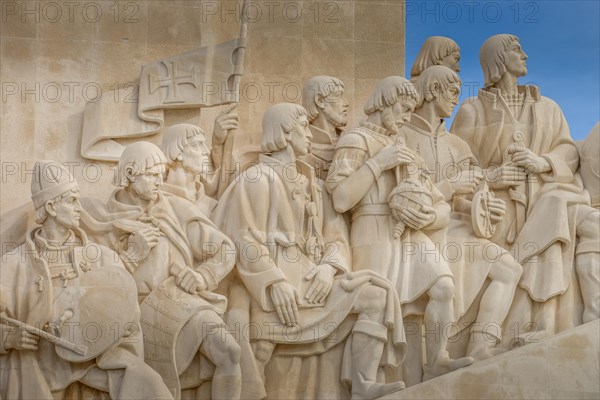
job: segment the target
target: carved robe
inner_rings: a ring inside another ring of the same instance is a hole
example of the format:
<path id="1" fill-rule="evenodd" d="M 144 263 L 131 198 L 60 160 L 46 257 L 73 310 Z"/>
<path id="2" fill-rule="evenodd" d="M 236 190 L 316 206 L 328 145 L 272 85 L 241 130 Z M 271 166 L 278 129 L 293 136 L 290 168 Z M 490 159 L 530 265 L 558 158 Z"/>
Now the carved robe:
<path id="1" fill-rule="evenodd" d="M 131 303 L 123 302 L 121 314 L 126 313 L 131 316 L 132 333 L 128 338 L 114 337 L 118 329 L 123 333 L 124 326 L 113 326 L 114 332 L 107 332 L 102 320 L 95 320 L 95 328 L 90 330 L 94 340 L 110 335 L 111 344 L 118 340 L 117 344 L 92 360 L 81 362 L 69 362 L 57 354 L 59 348 L 45 339 L 40 339 L 38 351 L 5 350 L 0 341 L 0 397 L 7 399 L 52 399 L 52 392 L 63 390 L 73 382 L 80 381 L 90 386 L 109 392 L 112 399 L 128 399 L 151 398 L 172 399 L 160 376 L 143 361 L 143 342 L 139 324 L 140 311 L 134 296 Z M 81 312 L 89 314 L 88 305 L 77 304 L 78 291 L 84 295 L 91 290 L 78 284 L 90 270 L 107 268 L 116 273 L 121 270 L 123 274 L 118 281 L 113 281 L 114 286 L 128 285 L 135 294 L 135 285 L 115 253 L 104 246 L 89 242 L 82 230 L 74 230 L 63 247 L 49 247 L 43 239 L 37 237 L 40 227 L 27 232 L 26 242 L 15 251 L 5 255 L 1 266 L 0 297 L 7 316 L 39 328 L 58 320 L 65 311 L 67 306 L 83 308 Z M 98 308 L 96 318 L 112 311 L 100 309 L 108 304 L 97 302 L 93 306 Z M 3 322 L 0 326 L 2 341 L 9 333 L 7 327 Z M 67 325 L 63 325 L 63 338 L 68 339 L 72 335 Z M 114 296 L 112 292 L 106 288 L 106 296 Z M 48 255 L 48 261 L 41 255 L 40 250 Z M 99 291 L 103 288 L 91 288 Z"/>
<path id="2" fill-rule="evenodd" d="M 203 188 L 198 194 L 197 201 L 188 197 L 182 188 L 164 183 L 161 189 L 175 212 L 181 225 L 190 241 L 195 264 L 199 265 L 211 259 L 216 260 L 228 260 L 228 264 L 233 265 L 236 257 L 235 248 L 233 242 L 219 230 L 217 226 L 207 217 L 206 211 L 211 212 L 218 202 L 205 195 Z M 251 348 L 247 342 L 238 339 L 238 343 L 242 348 L 241 368 L 244 372 L 243 375 L 242 392 L 247 399 L 255 398 L 259 399 L 266 396 Z M 210 282 L 208 290 L 215 291 L 232 268 L 226 267 L 224 268 L 211 268 L 211 275 L 214 279 Z M 247 293 L 238 291 L 233 295 L 239 298 L 228 298 L 229 309 L 247 296 Z M 235 336 L 239 338 L 242 330 L 248 326 L 245 320 L 242 327 L 234 324 L 229 327 L 237 331 Z M 197 369 L 198 363 L 192 363 L 186 371 L 186 375 L 193 375 L 193 369 Z M 209 201 L 209 210 L 205 201 Z M 218 289 L 228 292 L 225 288 Z M 225 320 L 229 322 L 226 313 Z"/>
<path id="3" fill-rule="evenodd" d="M 343 284 L 350 269 L 350 259 L 347 230 L 343 217 L 334 210 L 329 195 L 324 190 L 321 180 L 315 180 L 314 172 L 310 166 L 299 160 L 292 164 L 286 164 L 265 155 L 260 155 L 260 163 L 246 170 L 239 182 L 229 187 L 222 197 L 215 213 L 215 221 L 234 241 L 238 250 L 237 270 L 241 279 L 252 296 L 250 340 L 263 340 L 286 345 L 276 347 L 289 355 L 307 355 L 320 354 L 344 340 L 353 326 L 345 321 L 353 309 L 361 288 L 345 289 Z M 302 299 L 311 283 L 304 278 L 316 265 L 326 263 L 338 270 L 332 290 L 323 303 L 298 305 L 299 324 L 288 328 L 281 324 L 271 300 L 270 285 L 279 282 L 286 282 L 296 287 Z M 401 356 L 400 351 L 405 339 L 395 291 L 391 287 L 388 291 L 388 306 L 386 316 L 386 324 L 394 329 L 384 362 L 397 366 Z"/>
<path id="4" fill-rule="evenodd" d="M 332 138 L 329 133 L 312 125 L 309 125 L 312 135 L 310 152 L 301 158 L 304 161 L 314 168 L 317 176 L 324 181 L 327 177 L 331 162 L 332 162 L 336 144 L 338 139 L 337 137 Z"/>
<path id="5" fill-rule="evenodd" d="M 113 192 L 107 204 L 106 210 L 88 207 L 95 220 L 88 225 L 110 230 L 105 232 L 105 239 L 121 250 L 120 255 L 136 281 L 142 313 L 142 329 L 145 333 L 146 359 L 155 369 L 159 370 L 169 388 L 178 390 L 196 387 L 212 376 L 212 365 L 197 366 L 198 350 L 204 338 L 211 330 L 198 316 L 200 310 L 210 310 L 221 316 L 226 310 L 227 300 L 224 296 L 211 292 L 222 278 L 233 269 L 234 261 L 232 243 L 211 224 L 203 224 L 200 229 L 195 229 L 195 237 L 189 237 L 179 219 L 198 222 L 201 211 L 190 218 L 191 209 L 180 217 L 173 209 L 170 202 L 160 192 L 158 200 L 145 213 L 140 207 L 123 203 L 117 200 L 117 191 Z M 131 254 L 124 250 L 129 235 L 146 224 L 151 224 L 159 228 L 161 235 L 158 243 L 143 260 L 137 260 L 135 253 Z M 176 285 L 174 276 L 189 266 L 203 276 L 209 289 L 196 295 L 189 294 Z M 139 221 L 150 216 L 150 222 Z M 202 259 L 202 264 L 193 262 Z"/>
<path id="6" fill-rule="evenodd" d="M 387 278 L 395 285 L 402 304 L 403 315 L 424 313 L 424 305 L 417 301 L 442 276 L 452 276 L 448 263 L 440 257 L 439 250 L 423 230 L 414 231 L 408 227 L 401 241 L 393 238 L 393 230 L 396 223 L 388 204 L 388 197 L 396 185 L 394 168 L 382 172 L 363 198 L 350 210 L 352 221 L 350 243 L 352 247 L 353 270 L 369 269 Z M 385 146 L 394 143 L 395 138 L 390 136 L 386 130 L 369 123 L 364 123 L 359 127 L 345 133 L 338 142 L 331 171 L 327 181 L 328 190 L 332 192 L 343 179 L 347 179 L 380 151 Z M 449 214 L 449 207 L 443 200 L 442 194 L 427 179 L 427 184 L 433 196 L 433 207 L 438 211 L 438 217 Z"/>
<path id="7" fill-rule="evenodd" d="M 505 152 L 519 136 L 526 147 L 546 160 L 552 168 L 550 172 L 529 175 L 526 185 L 526 212 L 524 224 L 520 230 L 515 230 L 518 207 L 512 199 L 508 189 L 498 189 L 494 192 L 507 203 L 507 213 L 504 221 L 498 224 L 493 241 L 512 251 L 514 257 L 523 267 L 523 274 L 519 285 L 528 292 L 533 300 L 543 302 L 554 296 L 564 294 L 571 282 L 576 241 L 576 224 L 580 205 L 589 204 L 589 195 L 584 191 L 580 177 L 575 173 L 579 164 L 579 156 L 565 119 L 558 105 L 548 98 L 541 96 L 536 86 L 520 86 L 519 91 L 524 97 L 522 111 L 516 117 L 497 89 L 481 89 L 477 98 L 468 99 L 462 104 L 455 118 L 451 131 L 467 142 L 482 168 L 489 169 L 502 165 Z M 514 235 L 514 244 L 509 238 Z"/>
<path id="8" fill-rule="evenodd" d="M 447 131 L 443 121 L 435 132 L 426 120 L 413 113 L 410 123 L 402 128 L 401 133 L 408 147 L 418 153 L 431 173 L 431 179 L 444 198 L 453 208 L 448 228 L 435 237 L 442 243 L 442 255 L 449 263 L 454 277 L 456 317 L 461 317 L 471 305 L 480 291 L 494 263 L 500 259 L 501 255 L 509 252 L 491 241 L 476 236 L 471 223 L 471 196 L 453 195 L 449 182 L 462 171 L 473 171 L 477 162 L 469 147 L 463 140 Z"/>

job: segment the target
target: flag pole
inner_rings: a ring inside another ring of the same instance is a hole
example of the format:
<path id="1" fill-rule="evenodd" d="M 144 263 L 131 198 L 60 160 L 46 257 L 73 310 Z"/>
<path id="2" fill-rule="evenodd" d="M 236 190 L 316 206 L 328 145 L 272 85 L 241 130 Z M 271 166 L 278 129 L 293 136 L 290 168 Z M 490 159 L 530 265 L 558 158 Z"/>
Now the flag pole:
<path id="1" fill-rule="evenodd" d="M 238 46 L 235 51 L 234 60 L 234 74 L 232 74 L 232 78 L 228 84 L 228 96 L 231 103 L 240 103 L 241 82 L 243 71 L 243 65 L 247 43 L 248 25 L 247 13 L 249 0 L 243 0 L 242 7 L 240 13 L 240 31 L 238 39 Z M 226 137 L 223 147 L 223 163 L 220 174 L 217 195 L 217 199 L 221 196 L 225 190 L 234 179 L 240 169 L 236 164 L 233 155 L 234 136 L 233 132 L 229 132 Z"/>

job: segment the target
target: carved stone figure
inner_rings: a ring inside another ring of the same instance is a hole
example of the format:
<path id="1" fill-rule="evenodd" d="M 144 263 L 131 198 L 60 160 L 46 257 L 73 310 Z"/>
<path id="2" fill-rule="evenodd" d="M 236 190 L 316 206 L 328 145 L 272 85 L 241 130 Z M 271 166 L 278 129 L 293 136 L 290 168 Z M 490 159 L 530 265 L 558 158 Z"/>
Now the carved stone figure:
<path id="1" fill-rule="evenodd" d="M 491 357 L 496 343 L 500 342 L 501 327 L 512 303 L 516 287 L 523 270 L 508 251 L 484 238 L 477 236 L 472 225 L 472 208 L 479 206 L 471 199 L 483 176 L 469 147 L 463 140 L 447 131 L 443 119 L 450 117 L 458 101 L 461 85 L 461 81 L 457 74 L 445 66 L 433 66 L 424 70 L 414 82 L 421 95 L 420 101 L 412 115 L 410 122 L 400 130 L 408 147 L 416 151 L 424 160 L 436 187 L 444 196 L 444 200 L 452 205 L 453 209 L 445 240 L 448 248 L 458 246 L 454 254 L 444 252 L 453 274 L 456 288 L 455 301 L 457 317 L 462 317 L 472 305 L 485 283 L 490 281 L 480 301 L 477 314 L 471 329 L 467 355 L 478 361 Z M 504 201 L 489 194 L 485 200 L 487 209 L 478 212 L 489 212 L 489 218 L 485 218 L 485 224 L 495 224 L 503 218 L 506 208 Z"/>
<path id="2" fill-rule="evenodd" d="M 570 315 L 573 309 L 561 295 L 567 293 L 576 268 L 585 306 L 583 322 L 600 317 L 600 297 L 598 286 L 600 268 L 598 228 L 600 221 L 599 212 L 589 206 L 589 198 L 583 189 L 580 177 L 575 173 L 579 164 L 578 153 L 561 110 L 553 101 L 541 95 L 538 87 L 517 85 L 517 79 L 527 73 L 526 56 L 516 36 L 503 34 L 490 37 L 481 48 L 480 59 L 485 79 L 485 88 L 480 90 L 477 98 L 468 99 L 460 106 L 451 131 L 466 141 L 486 172 L 490 185 L 498 197 L 507 203 L 506 218 L 499 222 L 491 240 L 512 251 L 524 270 L 508 321 L 517 321 L 521 330 L 516 336 L 518 342 L 525 340 L 522 336 L 524 325 L 533 321 L 540 334 L 535 338 L 571 327 L 578 319 Z"/>
<path id="3" fill-rule="evenodd" d="M 592 207 L 600 210 L 600 123 L 597 123 L 584 141 L 578 142 L 581 162 L 580 171 L 585 188 L 590 194 Z"/>
<path id="4" fill-rule="evenodd" d="M 212 199 L 205 196 L 202 184 L 197 181 L 198 175 L 203 173 L 202 166 L 210 163 L 209 156 L 210 152 L 206 144 L 204 135 L 199 127 L 189 124 L 177 124 L 166 130 L 163 137 L 162 148 L 169 162 L 165 182 L 160 189 L 169 201 L 188 237 L 193 239 L 198 245 L 212 246 L 217 243 L 227 242 L 229 247 L 229 241 L 207 217 L 213 211 L 206 208 L 207 202 L 212 205 Z M 246 399 L 264 397 L 264 393 L 251 348 L 245 341 L 237 341 L 242 348 L 240 364 L 244 372 L 244 380 L 242 384 L 242 392 Z M 248 294 L 236 278 L 222 288 L 228 294 L 228 310 L 236 309 L 234 313 L 238 314 L 237 310 L 248 306 Z M 208 254 L 200 249 L 194 252 L 195 261 L 198 265 L 204 262 Z M 246 326 L 249 321 L 240 321 L 234 318 L 234 321 L 225 319 L 226 322 Z M 216 281 L 211 290 L 216 289 Z"/>
<path id="5" fill-rule="evenodd" d="M 407 122 L 418 100 L 418 95 L 413 85 L 403 77 L 388 77 L 377 83 L 365 106 L 367 121 L 343 135 L 338 142 L 326 187 L 332 195 L 335 208 L 338 212 L 350 212 L 352 218 L 351 239 L 353 270 L 372 270 L 392 281 L 399 293 L 404 315 L 423 315 L 426 328 L 429 333 L 426 338 L 427 365 L 424 377 L 431 378 L 472 363 L 472 358 L 452 360 L 446 351 L 447 337 L 433 333 L 454 321 L 453 310 L 454 283 L 448 263 L 439 257 L 434 245 L 425 232 L 443 228 L 448 224 L 450 207 L 443 200 L 443 196 L 427 179 L 427 184 L 432 194 L 432 207 L 424 207 L 420 210 L 405 209 L 402 213 L 404 222 L 408 227 L 401 240 L 395 239 L 393 234 L 395 222 L 388 204 L 388 199 L 397 182 L 394 170 L 396 166 L 409 164 L 417 160 L 407 147 L 397 143 L 395 139 L 401 126 Z M 421 336 L 408 350 L 420 353 Z M 419 370 L 419 366 L 407 365 L 405 369 Z M 418 377 L 410 382 L 420 381 L 420 371 Z"/>
<path id="6" fill-rule="evenodd" d="M 263 118 L 263 136 L 262 147 L 266 154 L 261 156 L 260 163 L 247 170 L 240 180 L 225 192 L 215 213 L 215 220 L 240 248 L 237 267 L 239 275 L 253 298 L 250 318 L 253 328 L 250 333 L 257 362 L 264 369 L 275 349 L 294 355 L 315 355 L 345 339 L 350 334 L 342 362 L 344 379 L 352 382 L 352 397 L 356 399 L 373 399 L 405 387 L 402 382 L 384 384 L 376 382 L 379 365 L 390 364 L 397 366 L 404 337 L 398 300 L 393 287 L 383 278 L 369 272 L 354 274 L 350 272 L 347 228 L 342 216 L 336 213 L 329 197 L 311 167 L 297 158 L 307 154 L 311 137 L 306 110 L 298 105 L 283 103 L 269 107 Z M 289 371 L 295 375 L 302 371 Z"/>
<path id="7" fill-rule="evenodd" d="M 203 381 L 211 379 L 212 398 L 227 399 L 240 398 L 241 374 L 239 365 L 240 349 L 221 318 L 228 304 L 225 297 L 212 292 L 233 267 L 235 260 L 235 250 L 230 240 L 218 230 L 194 204 L 184 197 L 171 194 L 167 200 L 160 190 L 167 160 L 159 148 L 149 142 L 137 142 L 126 147 L 118 163 L 118 183 L 121 188 L 114 191 L 108 201 L 106 218 L 112 227 L 110 238 L 136 281 L 142 316 L 142 329 L 144 333 L 146 362 L 159 372 L 167 385 L 178 397 L 181 390 L 198 387 Z M 203 153 L 194 129 L 182 131 L 192 133 L 187 151 L 184 147 L 182 163 L 186 156 L 193 157 Z M 187 166 L 175 164 L 174 176 L 184 177 Z M 191 191 L 194 184 L 192 175 L 188 175 L 185 188 L 181 188 L 180 192 Z"/>
<path id="8" fill-rule="evenodd" d="M 220 175 L 215 169 L 211 159 L 211 152 L 206 143 L 206 139 L 203 132 L 199 127 L 189 124 L 177 124 L 166 129 L 163 135 L 162 149 L 168 160 L 169 166 L 167 175 L 161 189 L 164 194 L 170 194 L 192 203 L 194 209 L 198 209 L 206 216 L 210 216 L 217 203 L 215 199 Z M 220 154 L 223 150 L 217 145 L 212 154 Z M 209 180 L 212 184 L 208 185 L 202 184 L 201 179 L 205 181 Z M 206 194 L 207 185 L 210 189 L 211 195 Z M 222 159 L 222 155 L 216 155 L 217 159 Z"/>
<path id="9" fill-rule="evenodd" d="M 222 111 L 215 120 L 212 137 L 212 150 L 207 147 L 205 134 L 199 127 L 189 124 L 177 124 L 166 129 L 163 135 L 163 150 L 169 161 L 176 164 L 170 171 L 162 188 L 164 192 L 172 192 L 193 202 L 209 218 L 216 206 L 218 198 L 228 185 L 235 170 L 229 170 L 234 164 L 232 160 L 232 148 L 224 148 L 233 141 L 227 139 L 233 129 L 238 129 L 237 103 Z M 170 135 L 170 132 L 186 130 L 186 135 Z M 191 176 L 196 182 L 192 185 L 187 182 Z M 172 136 L 171 140 L 164 139 L 168 136 Z M 187 143 L 193 137 L 192 142 Z M 188 153 L 186 158 L 184 152 Z"/>
<path id="10" fill-rule="evenodd" d="M 460 69 L 459 63 L 460 59 L 460 48 L 452 39 L 440 36 L 431 36 L 426 39 L 421 48 L 413 64 L 411 71 L 411 80 L 413 80 L 419 76 L 426 68 L 436 65 L 442 65 L 447 67 L 458 73 Z"/>
<path id="11" fill-rule="evenodd" d="M 349 103 L 344 93 L 344 85 L 342 81 L 336 78 L 328 76 L 318 76 L 310 78 L 304 85 L 302 96 L 302 103 L 308 114 L 309 127 L 312 135 L 309 153 L 301 159 L 316 169 L 317 178 L 326 179 L 337 141 L 343 128 L 347 125 L 347 112 L 349 108 Z"/>
<path id="12" fill-rule="evenodd" d="M 74 382 L 80 382 L 109 393 L 112 399 L 129 399 L 150 398 L 173 399 L 159 375 L 144 363 L 142 336 L 139 323 L 140 313 L 135 294 L 135 283 L 114 252 L 103 246 L 89 241 L 79 226 L 81 208 L 78 184 L 65 168 L 53 161 L 39 161 L 34 167 L 31 190 L 38 225 L 27 232 L 25 243 L 3 258 L 0 285 L 0 368 L 2 372 L 0 380 L 0 397 L 7 399 L 37 399 L 62 398 L 66 387 Z"/>

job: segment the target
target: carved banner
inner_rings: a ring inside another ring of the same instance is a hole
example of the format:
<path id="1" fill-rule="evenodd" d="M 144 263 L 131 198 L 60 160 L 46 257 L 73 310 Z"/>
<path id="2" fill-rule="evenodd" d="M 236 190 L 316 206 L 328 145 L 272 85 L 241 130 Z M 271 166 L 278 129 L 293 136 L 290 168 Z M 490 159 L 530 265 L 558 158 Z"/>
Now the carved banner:
<path id="1" fill-rule="evenodd" d="M 124 148 L 114 139 L 139 138 L 157 133 L 164 124 L 164 109 L 208 107 L 239 101 L 239 83 L 234 79 L 242 74 L 243 60 L 241 49 L 245 48 L 245 37 L 212 46 L 205 46 L 193 51 L 142 66 L 139 89 L 131 86 L 102 97 L 96 101 L 86 103 L 84 117 L 81 153 L 83 157 L 96 160 L 117 161 Z"/>

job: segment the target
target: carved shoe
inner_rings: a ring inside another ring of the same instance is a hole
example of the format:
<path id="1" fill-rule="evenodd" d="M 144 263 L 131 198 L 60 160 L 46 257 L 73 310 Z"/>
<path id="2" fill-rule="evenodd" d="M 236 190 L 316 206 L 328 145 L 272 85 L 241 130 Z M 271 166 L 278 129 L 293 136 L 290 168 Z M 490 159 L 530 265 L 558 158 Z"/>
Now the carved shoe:
<path id="1" fill-rule="evenodd" d="M 437 363 L 430 367 L 428 366 L 424 366 L 423 382 L 445 374 L 472 364 L 475 360 L 471 357 L 465 357 L 454 359 L 450 359 L 449 357 L 445 357 L 440 359 Z"/>
<path id="2" fill-rule="evenodd" d="M 488 333 L 477 330 L 471 330 L 470 338 L 471 340 L 467 349 L 467 356 L 472 358 L 476 361 L 481 361 L 507 351 L 507 349 L 500 347 L 496 345 L 502 341 L 497 337 Z"/>
<path id="3" fill-rule="evenodd" d="M 482 361 L 486 359 L 490 358 L 503 353 L 508 350 L 504 348 L 495 347 L 484 344 L 477 344 L 467 350 L 468 357 L 473 358 L 475 362 Z"/>
<path id="4" fill-rule="evenodd" d="M 365 381 L 363 377 L 359 375 L 359 382 L 352 381 L 352 400 L 372 400 L 387 395 L 405 388 L 405 383 L 401 381 L 386 384 L 369 381 Z"/>

